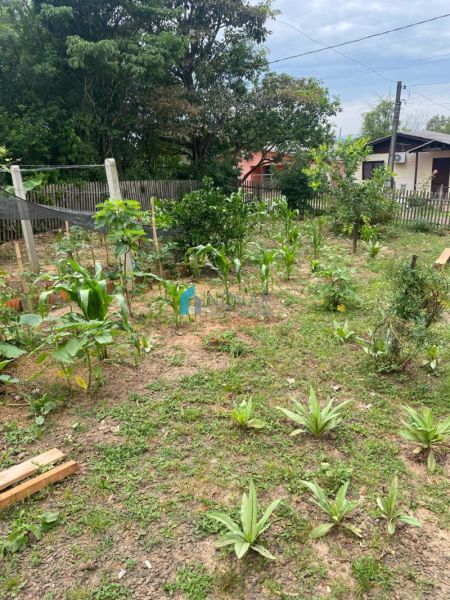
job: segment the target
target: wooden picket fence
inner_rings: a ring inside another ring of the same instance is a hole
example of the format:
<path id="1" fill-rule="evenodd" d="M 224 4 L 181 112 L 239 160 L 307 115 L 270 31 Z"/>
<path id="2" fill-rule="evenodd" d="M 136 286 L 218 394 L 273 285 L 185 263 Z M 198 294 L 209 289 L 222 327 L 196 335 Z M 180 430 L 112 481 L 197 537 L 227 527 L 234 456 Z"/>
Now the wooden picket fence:
<path id="1" fill-rule="evenodd" d="M 27 194 L 27 201 L 50 206 L 82 211 L 95 212 L 97 204 L 104 201 L 109 196 L 107 182 L 94 182 L 85 182 L 81 185 L 69 184 L 50 184 Z M 120 181 L 122 197 L 138 200 L 144 210 L 150 210 L 150 198 L 153 196 L 159 199 L 180 199 L 184 194 L 199 188 L 199 182 L 192 180 L 146 180 L 142 181 Z M 0 243 L 21 238 L 22 236 L 20 221 L 12 220 L 0 220 Z M 45 219 L 33 220 L 32 225 L 35 233 L 41 233 L 62 227 L 61 219 L 49 218 Z"/>
<path id="2" fill-rule="evenodd" d="M 450 198 L 448 195 L 441 197 L 431 192 L 395 191 L 393 197 L 397 204 L 397 208 L 395 216 L 395 222 L 400 225 L 424 224 L 433 227 L 441 229 L 450 228 Z M 309 208 L 314 212 L 326 213 L 330 211 L 331 207 L 330 197 L 325 195 L 317 195 L 309 200 Z"/>

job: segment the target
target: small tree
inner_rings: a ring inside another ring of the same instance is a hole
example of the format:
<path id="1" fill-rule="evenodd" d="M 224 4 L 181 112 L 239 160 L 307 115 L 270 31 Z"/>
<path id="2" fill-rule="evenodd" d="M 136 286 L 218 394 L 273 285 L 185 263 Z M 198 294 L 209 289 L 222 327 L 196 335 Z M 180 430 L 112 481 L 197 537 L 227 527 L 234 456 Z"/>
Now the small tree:
<path id="1" fill-rule="evenodd" d="M 385 187 L 387 181 L 392 175 L 391 171 L 385 167 L 375 168 L 371 179 L 361 181 L 357 180 L 356 175 L 363 161 L 372 151 L 365 138 L 354 140 L 348 139 L 344 142 L 340 142 L 334 147 L 323 145 L 311 152 L 312 164 L 303 170 L 309 176 L 309 185 L 314 191 L 328 193 L 332 199 L 332 213 L 335 223 L 344 231 L 351 228 L 353 233 L 353 252 L 356 253 L 358 240 L 361 228 L 364 222 L 371 224 L 389 222 L 393 217 L 395 204 L 391 197 L 386 194 Z"/>

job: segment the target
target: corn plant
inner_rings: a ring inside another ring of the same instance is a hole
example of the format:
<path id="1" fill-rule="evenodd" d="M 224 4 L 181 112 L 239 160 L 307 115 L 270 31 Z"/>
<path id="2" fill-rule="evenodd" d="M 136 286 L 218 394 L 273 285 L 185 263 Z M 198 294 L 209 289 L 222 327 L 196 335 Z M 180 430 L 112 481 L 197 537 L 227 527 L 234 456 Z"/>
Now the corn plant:
<path id="1" fill-rule="evenodd" d="M 240 404 L 235 403 L 231 412 L 231 418 L 240 426 L 244 428 L 249 428 L 260 429 L 265 427 L 265 422 L 253 416 L 253 402 L 251 397 L 247 400 L 243 400 Z"/>
<path id="2" fill-rule="evenodd" d="M 312 251 L 314 259 L 319 259 L 320 255 L 320 251 L 322 247 L 323 241 L 323 230 L 325 222 L 323 216 L 305 223 L 305 229 Z"/>
<path id="3" fill-rule="evenodd" d="M 260 520 L 258 522 L 258 502 L 255 487 L 252 480 L 250 480 L 248 496 L 244 491 L 242 498 L 240 515 L 241 519 L 241 524 L 236 524 L 227 513 L 213 512 L 207 513 L 208 517 L 224 525 L 228 531 L 218 539 L 216 547 L 223 547 L 229 545 L 234 545 L 235 552 L 238 559 L 242 558 L 250 549 L 254 550 L 266 558 L 273 560 L 276 558 L 262 545 L 256 543 L 261 534 L 269 528 L 269 518 L 280 503 L 281 499 L 274 500 L 265 510 Z"/>
<path id="4" fill-rule="evenodd" d="M 410 526 L 417 527 L 421 527 L 421 524 L 419 520 L 407 513 L 402 511 L 397 505 L 398 485 L 398 478 L 396 474 L 393 479 L 388 493 L 386 497 L 377 497 L 377 503 L 381 511 L 381 517 L 387 520 L 387 530 L 390 535 L 394 535 L 398 521 L 403 522 Z"/>
<path id="5" fill-rule="evenodd" d="M 224 287 L 225 300 L 227 304 L 232 304 L 232 299 L 231 294 L 229 289 L 231 272 L 234 266 L 239 285 L 241 282 L 241 261 L 237 258 L 233 259 L 228 257 L 224 247 L 218 249 L 209 244 L 207 245 L 201 245 L 191 248 L 187 252 L 187 256 L 192 255 L 197 264 L 200 259 L 205 258 L 207 259 L 206 264 L 215 271 L 216 271 L 220 278 Z"/>
<path id="6" fill-rule="evenodd" d="M 341 526 L 350 531 L 358 537 L 362 537 L 360 529 L 353 525 L 343 522 L 346 517 L 358 506 L 358 501 L 350 501 L 346 498 L 349 482 L 345 482 L 339 489 L 334 500 L 329 500 L 324 491 L 317 483 L 313 483 L 308 481 L 302 480 L 302 482 L 312 493 L 314 497 L 312 501 L 328 515 L 330 522 L 323 523 L 313 529 L 310 533 L 310 537 L 313 539 L 321 537 L 325 535 L 335 526 Z"/>
<path id="7" fill-rule="evenodd" d="M 342 344 L 351 340 L 354 336 L 354 332 L 350 328 L 348 321 L 349 320 L 345 320 L 345 322 L 341 323 L 337 321 L 333 321 L 333 334 L 334 338 L 338 340 Z"/>
<path id="8" fill-rule="evenodd" d="M 178 325 L 180 321 L 180 310 L 181 298 L 184 292 L 190 287 L 177 281 L 168 280 L 154 274 L 149 275 L 159 282 L 165 290 L 167 301 L 171 307 L 174 312 L 175 316 L 176 324 Z"/>
<path id="9" fill-rule="evenodd" d="M 279 249 L 267 249 L 255 243 L 256 248 L 254 253 L 250 255 L 250 259 L 258 265 L 262 288 L 262 292 L 265 297 L 269 292 L 269 286 L 271 278 L 271 267 L 275 262 L 279 254 Z"/>
<path id="10" fill-rule="evenodd" d="M 280 256 L 284 266 L 284 273 L 286 280 L 290 279 L 292 272 L 298 253 L 298 247 L 294 244 L 290 244 L 285 242 L 281 246 L 279 252 L 279 256 Z"/>
<path id="11" fill-rule="evenodd" d="M 308 408 L 306 408 L 298 401 L 293 398 L 295 412 L 282 407 L 276 407 L 295 423 L 301 427 L 295 430 L 289 435 L 294 436 L 305 432 L 305 431 L 316 437 L 320 437 L 325 433 L 337 427 L 342 419 L 342 410 L 349 401 L 346 401 L 334 407 L 331 399 L 328 404 L 322 409 L 319 401 L 316 396 L 314 389 L 310 387 L 308 403 Z"/>
<path id="12" fill-rule="evenodd" d="M 450 437 L 450 416 L 443 420 L 438 422 L 435 419 L 431 411 L 428 407 L 423 408 L 421 413 L 406 405 L 404 409 L 407 415 L 408 419 L 403 421 L 403 429 L 399 432 L 404 438 L 416 444 L 416 448 L 413 454 L 422 455 L 427 458 L 427 466 L 429 471 L 433 473 L 436 468 L 436 460 L 445 448 Z"/>

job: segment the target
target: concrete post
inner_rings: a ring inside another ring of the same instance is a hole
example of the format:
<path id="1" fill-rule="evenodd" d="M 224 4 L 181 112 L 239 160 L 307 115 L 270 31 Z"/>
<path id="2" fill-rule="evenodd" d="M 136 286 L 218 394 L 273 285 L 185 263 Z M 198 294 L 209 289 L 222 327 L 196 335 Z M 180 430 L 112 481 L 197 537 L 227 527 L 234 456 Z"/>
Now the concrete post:
<path id="1" fill-rule="evenodd" d="M 109 192 L 109 197 L 112 199 L 122 199 L 116 162 L 114 158 L 105 159 L 105 168 Z M 127 280 L 126 284 L 129 291 L 133 290 L 133 269 L 131 252 L 128 252 L 125 256 L 125 269 L 127 276 Z"/>
<path id="2" fill-rule="evenodd" d="M 39 262 L 36 251 L 34 238 L 31 221 L 26 219 L 26 215 L 22 207 L 19 207 L 19 212 L 21 219 L 21 226 L 31 272 L 38 273 L 40 269 Z M 26 201 L 26 195 L 23 183 L 21 171 L 19 165 L 12 165 L 10 169 L 12 181 L 16 196 Z"/>

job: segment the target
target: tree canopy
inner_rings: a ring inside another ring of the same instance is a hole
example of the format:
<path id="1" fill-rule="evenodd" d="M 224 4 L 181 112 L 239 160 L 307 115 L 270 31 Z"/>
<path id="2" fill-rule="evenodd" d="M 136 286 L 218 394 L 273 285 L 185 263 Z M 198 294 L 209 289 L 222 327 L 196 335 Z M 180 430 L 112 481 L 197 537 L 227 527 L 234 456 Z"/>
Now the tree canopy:
<path id="1" fill-rule="evenodd" d="M 184 176 L 199 177 L 220 170 L 227 176 L 234 176 L 240 154 L 276 148 L 281 153 L 310 147 L 331 138 L 328 118 L 336 112 L 338 104 L 316 80 L 270 73 L 264 46 L 273 12 L 270 1 L 223 0 L 12 0 L 0 5 L 0 138 L 12 156 L 21 158 L 24 163 L 96 163 L 114 155 L 122 172 L 135 177 L 150 175 L 156 177 Z"/>
<path id="2" fill-rule="evenodd" d="M 444 133 L 450 134 L 450 117 L 442 115 L 433 115 L 428 121 L 426 126 L 427 130 Z"/>
<path id="3" fill-rule="evenodd" d="M 363 114 L 363 121 L 361 131 L 361 135 L 371 141 L 390 135 L 392 128 L 392 122 L 394 107 L 394 100 L 386 98 L 380 100 L 376 106 L 370 111 Z"/>

